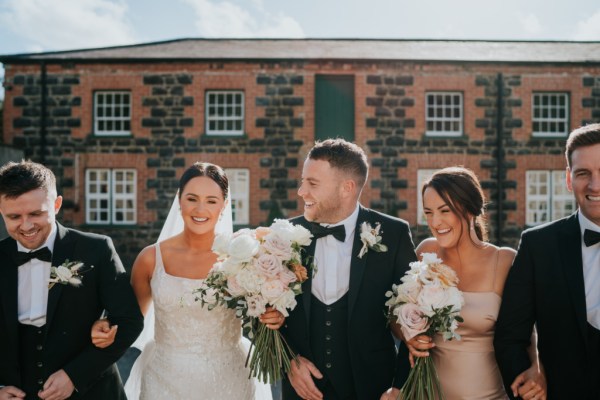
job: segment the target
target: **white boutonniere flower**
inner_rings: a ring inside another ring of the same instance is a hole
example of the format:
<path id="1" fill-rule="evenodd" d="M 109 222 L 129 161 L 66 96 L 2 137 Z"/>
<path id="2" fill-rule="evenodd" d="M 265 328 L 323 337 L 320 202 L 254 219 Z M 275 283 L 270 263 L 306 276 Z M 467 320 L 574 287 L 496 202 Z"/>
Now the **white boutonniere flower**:
<path id="1" fill-rule="evenodd" d="M 381 243 L 382 240 L 382 236 L 380 236 L 380 230 L 381 226 L 380 223 L 377 223 L 374 229 L 368 222 L 363 222 L 361 225 L 361 229 L 360 238 L 363 244 L 358 256 L 360 259 L 367 253 L 368 249 L 378 252 L 387 252 L 387 246 Z"/>
<path id="2" fill-rule="evenodd" d="M 83 262 L 66 260 L 64 263 L 58 266 L 52 266 L 50 276 L 48 288 L 51 289 L 56 284 L 70 285 L 76 287 L 80 286 L 82 283 L 82 279 L 81 275 L 86 271 L 81 270 L 84 266 Z M 89 267 L 93 269 L 93 266 Z"/>

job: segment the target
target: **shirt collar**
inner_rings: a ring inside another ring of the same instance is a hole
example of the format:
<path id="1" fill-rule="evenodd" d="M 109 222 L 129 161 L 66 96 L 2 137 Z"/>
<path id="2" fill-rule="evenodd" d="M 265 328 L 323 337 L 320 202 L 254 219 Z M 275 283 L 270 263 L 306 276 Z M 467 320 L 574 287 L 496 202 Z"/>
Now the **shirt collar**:
<path id="1" fill-rule="evenodd" d="M 592 230 L 598 232 L 600 232 L 600 226 L 599 226 L 593 222 L 583 215 L 583 214 L 580 209 L 578 212 L 578 218 L 580 226 L 581 235 L 583 236 L 584 233 L 586 229 Z"/>
<path id="2" fill-rule="evenodd" d="M 35 251 L 44 247 L 48 247 L 48 248 L 52 253 L 57 233 L 57 226 L 55 222 L 52 227 L 52 229 L 47 239 L 44 244 L 39 247 L 35 249 L 29 249 L 25 247 L 20 243 L 16 240 L 17 246 L 17 250 L 21 252 L 31 252 Z"/>
<path id="3" fill-rule="evenodd" d="M 333 227 L 341 225 L 344 225 L 345 230 L 346 234 L 346 242 L 350 237 L 352 241 L 353 239 L 354 233 L 356 226 L 357 221 L 360 208 L 358 201 L 354 210 L 347 218 L 337 223 L 333 224 L 328 224 L 322 223 L 321 226 Z"/>

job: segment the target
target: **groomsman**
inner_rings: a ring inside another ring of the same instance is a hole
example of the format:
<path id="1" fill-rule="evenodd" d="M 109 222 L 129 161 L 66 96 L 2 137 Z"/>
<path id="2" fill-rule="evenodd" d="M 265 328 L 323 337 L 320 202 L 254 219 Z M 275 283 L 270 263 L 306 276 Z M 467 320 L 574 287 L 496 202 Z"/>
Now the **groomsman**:
<path id="1" fill-rule="evenodd" d="M 592 124 L 573 130 L 566 143 L 566 182 L 568 189 L 574 193 L 579 209 L 570 216 L 523 232 L 517 255 L 506 282 L 495 334 L 496 357 L 509 393 L 513 396 L 509 385 L 519 373 L 526 370 L 530 365 L 527 349 L 533 325 L 537 327 L 539 356 L 546 373 L 548 399 L 600 399 L 600 124 Z M 519 389 L 519 397 L 527 396 L 528 385 L 521 385 Z"/>
<path id="2" fill-rule="evenodd" d="M 358 201 L 368 175 L 368 162 L 364 151 L 356 145 L 340 139 L 330 139 L 316 144 L 310 151 L 305 161 L 302 173 L 302 182 L 298 192 L 304 203 L 304 215 L 291 220 L 313 231 L 314 239 L 306 249 L 306 262 L 314 263 L 315 269 L 303 286 L 303 293 L 298 300 L 298 305 L 290 314 L 281 330 L 286 340 L 299 357 L 299 363 L 292 363 L 291 371 L 283 382 L 283 399 L 378 399 L 389 387 L 402 385 L 410 369 L 405 348 L 397 355 L 393 338 L 385 316 L 386 293 L 402 276 L 416 256 L 408 225 L 405 221 L 363 207 Z M 381 242 L 376 244 L 365 239 L 368 231 L 380 227 Z"/>
<path id="3" fill-rule="evenodd" d="M 42 165 L 28 161 L 17 163 L 11 162 L 0 168 L 0 210 L 10 237 L 0 242 L 0 400 L 16 398 L 61 400 L 66 398 L 98 400 L 126 399 L 119 374 L 114 364 L 140 333 L 143 326 L 143 318 L 121 262 L 110 238 L 65 228 L 54 220 L 62 205 L 62 197 L 57 195 L 56 181 L 52 171 Z M 99 318 L 104 309 L 118 328 L 113 346 L 106 349 L 99 349 L 92 345 L 90 332 L 93 322 Z M 80 264 L 75 276 L 79 284 L 66 273 L 57 274 L 52 267 L 62 266 L 69 267 Z M 59 281 L 49 285 L 50 278 Z"/>

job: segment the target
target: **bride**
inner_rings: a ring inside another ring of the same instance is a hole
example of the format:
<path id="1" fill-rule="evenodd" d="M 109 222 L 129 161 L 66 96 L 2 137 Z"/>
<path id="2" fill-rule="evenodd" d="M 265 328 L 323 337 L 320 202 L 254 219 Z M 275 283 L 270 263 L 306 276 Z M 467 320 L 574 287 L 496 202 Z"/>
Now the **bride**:
<path id="1" fill-rule="evenodd" d="M 263 400 L 271 398 L 270 388 L 248 378 L 250 372 L 244 367 L 247 351 L 241 336 L 241 322 L 232 310 L 220 307 L 210 311 L 194 300 L 192 293 L 201 283 L 217 260 L 211 249 L 216 233 L 231 231 L 231 209 L 228 205 L 228 180 L 223 170 L 215 164 L 197 162 L 185 171 L 180 180 L 178 195 L 157 243 L 144 248 L 135 260 L 132 271 L 132 285 L 143 313 L 151 315 L 152 302 L 154 309 L 154 339 L 147 344 L 133 367 L 126 385 L 127 396 L 130 400 L 177 399 L 233 399 Z M 278 311 L 267 311 L 260 320 L 272 329 L 278 329 L 284 320 Z M 99 347 L 106 347 L 113 341 L 94 330 L 94 343 Z"/>

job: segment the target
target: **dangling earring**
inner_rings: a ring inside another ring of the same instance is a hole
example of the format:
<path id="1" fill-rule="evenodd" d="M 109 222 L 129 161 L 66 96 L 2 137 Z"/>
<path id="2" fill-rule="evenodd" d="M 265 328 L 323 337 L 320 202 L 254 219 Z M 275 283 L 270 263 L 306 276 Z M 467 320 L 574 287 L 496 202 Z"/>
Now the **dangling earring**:
<path id="1" fill-rule="evenodd" d="M 474 217 L 471 221 L 471 222 L 470 226 L 471 225 L 470 229 L 473 230 L 475 230 L 475 220 Z"/>

